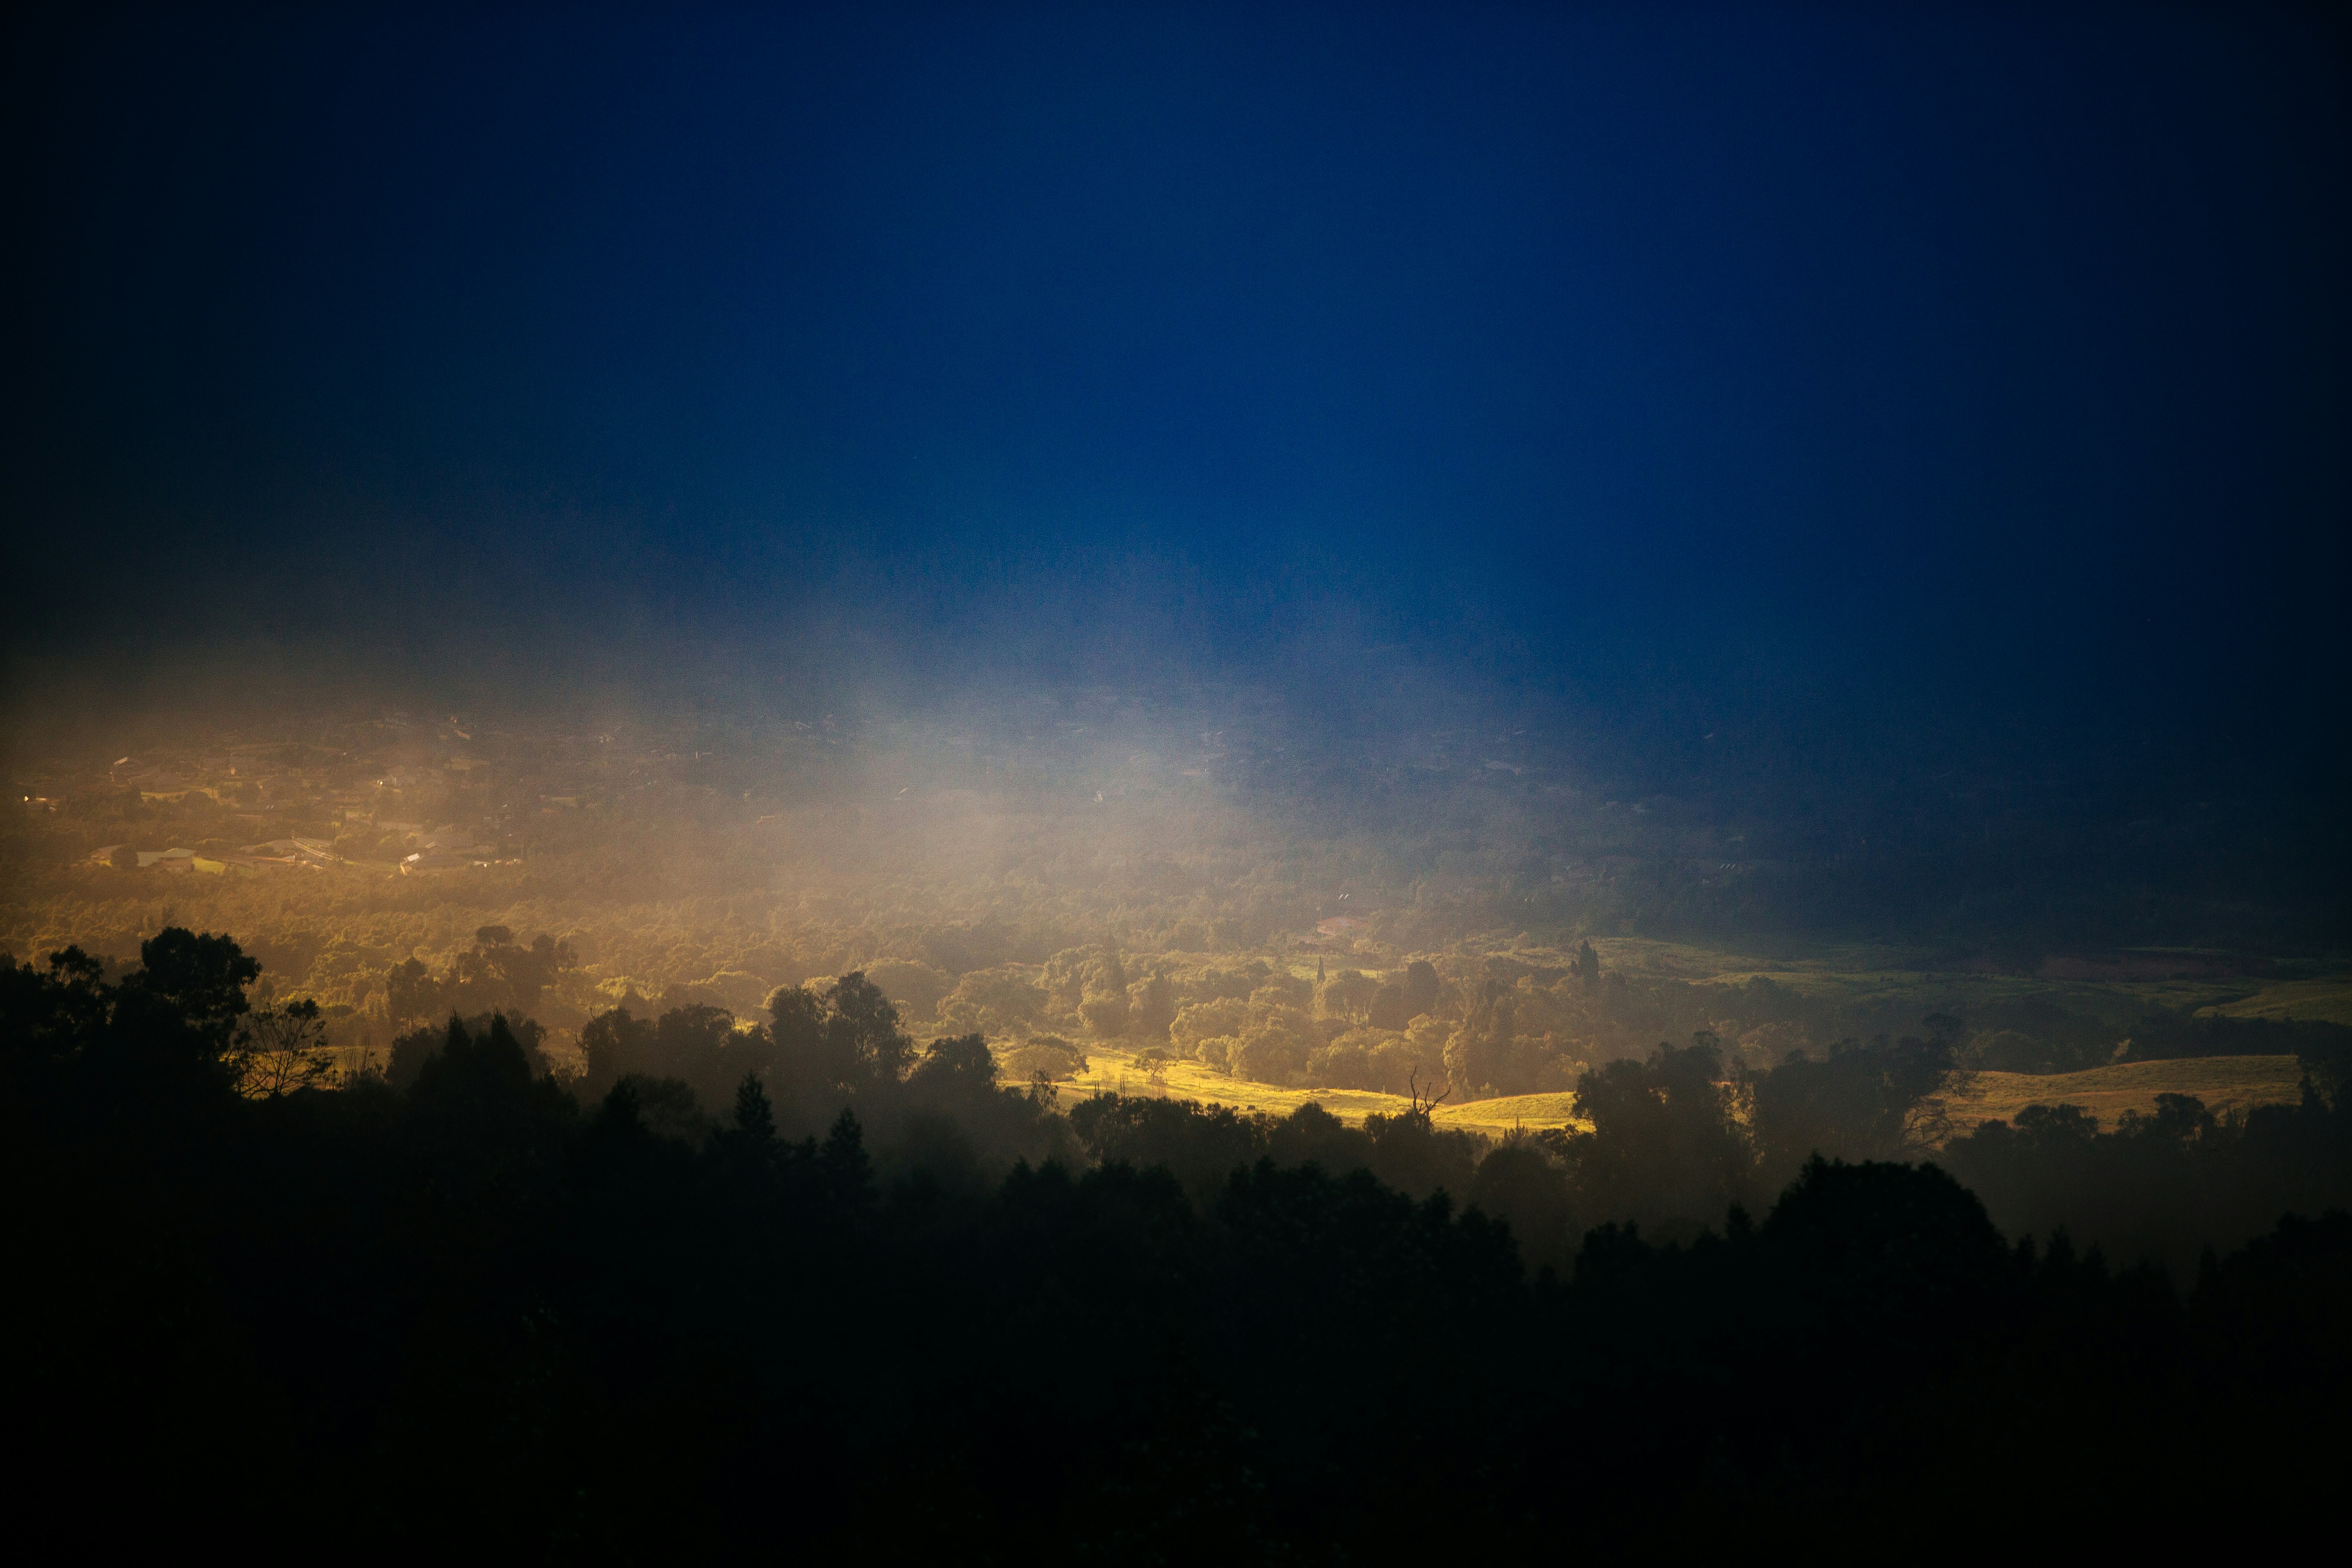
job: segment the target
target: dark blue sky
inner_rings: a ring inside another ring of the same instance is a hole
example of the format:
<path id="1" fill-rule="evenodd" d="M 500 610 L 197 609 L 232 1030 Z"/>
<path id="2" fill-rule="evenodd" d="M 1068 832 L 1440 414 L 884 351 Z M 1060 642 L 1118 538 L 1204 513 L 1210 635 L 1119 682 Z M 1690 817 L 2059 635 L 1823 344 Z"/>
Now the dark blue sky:
<path id="1" fill-rule="evenodd" d="M 240 637 L 386 647 L 408 663 L 488 637 L 587 658 L 787 648 L 854 623 L 877 649 L 1078 672 L 1104 659 L 1277 672 L 1307 636 L 1362 639 L 1599 705 L 1767 710 L 1814 738 L 1903 712 L 1976 743 L 2106 746 L 2169 727 L 2177 746 L 2318 780 L 2340 757 L 2351 171 L 2345 38 L 2301 12 L 2246 9 L 958 7 L 802 17 L 84 18 L 12 44 L 9 510 L 18 544 L 12 653 L 154 657 Z"/>

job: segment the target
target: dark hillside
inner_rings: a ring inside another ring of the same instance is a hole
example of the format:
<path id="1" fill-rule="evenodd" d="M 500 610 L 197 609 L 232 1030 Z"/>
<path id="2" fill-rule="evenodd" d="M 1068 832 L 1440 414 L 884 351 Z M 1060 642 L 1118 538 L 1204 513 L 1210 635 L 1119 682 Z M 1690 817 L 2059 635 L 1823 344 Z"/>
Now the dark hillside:
<path id="1" fill-rule="evenodd" d="M 1780 1542 L 1843 1554 L 1934 1516 L 1952 1541 L 2058 1527 L 2084 1495 L 2106 1520 L 2158 1520 L 2187 1488 L 2278 1498 L 2273 1524 L 2320 1503 L 2331 1458 L 2300 1423 L 2352 1393 L 2336 1324 L 2352 1306 L 2352 1219 L 2291 1218 L 2187 1280 L 1996 1230 L 1978 1197 L 1934 1164 L 1808 1163 L 1756 1209 L 1722 1204 L 1678 1245 L 1613 1220 L 1689 1209 L 1687 1142 L 1719 1123 L 1670 1053 L 1655 1110 L 1601 1117 L 1592 1143 L 1480 1153 L 1410 1118 L 1358 1133 L 1303 1112 L 1278 1125 L 1089 1101 L 1061 1118 L 1047 1093 L 1000 1090 L 945 1040 L 908 1062 L 887 1016 L 844 994 L 774 1039 L 776 1072 L 747 1071 L 721 1118 L 687 1126 L 652 1112 L 687 1085 L 628 1075 L 589 1108 L 531 1067 L 505 1017 L 450 1026 L 404 1091 L 376 1079 L 273 1091 L 249 965 L 228 942 L 173 932 L 118 982 L 70 954 L 0 975 L 10 1224 L 21 1266 L 9 1315 L 12 1410 L 49 1435 L 19 1484 L 86 1490 L 95 1467 L 146 1478 L 135 1502 L 84 1527 L 111 1547 L 216 1533 L 275 1553 L 403 1556 L 458 1536 L 508 1552 L 612 1560 L 780 1550 L 921 1560 L 1331 1562 L 1450 1554 L 1467 1535 L 1517 1552 L 1573 1534 L 1591 1550 L 1691 1551 Z M 1973 1182 L 2072 1158 L 2099 1182 L 2218 1192 L 2263 1169 L 2324 1171 L 2340 1202 L 2352 1108 L 2314 1098 L 2299 1113 L 2200 1154 L 2210 1125 L 2134 1130 L 2114 1145 L 1972 1139 L 1951 1168 Z M 233 1453 L 269 1506 L 188 1458 Z M 1531 1274 L 1515 1227 L 1565 1252 Z M 1046 1156 L 989 1179 L 985 1160 L 1023 1146 Z M 1985 1495 L 2051 1499 L 1986 1516 Z M 898 1151 L 878 1173 L 867 1128 Z"/>

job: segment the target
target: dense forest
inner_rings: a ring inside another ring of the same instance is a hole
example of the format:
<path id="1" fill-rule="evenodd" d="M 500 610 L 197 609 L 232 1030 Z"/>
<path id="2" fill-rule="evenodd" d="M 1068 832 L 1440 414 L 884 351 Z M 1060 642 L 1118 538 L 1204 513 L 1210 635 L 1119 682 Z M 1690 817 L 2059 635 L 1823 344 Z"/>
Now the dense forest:
<path id="1" fill-rule="evenodd" d="M 2352 1389 L 2342 1331 L 2352 1287 L 2352 1079 L 2341 1053 L 2313 1051 L 2303 1101 L 2221 1124 L 2187 1100 L 2105 1133 L 2059 1113 L 1977 1131 L 1921 1163 L 1916 1121 L 1950 1045 L 1935 1031 L 1730 1081 L 1708 1039 L 1587 1070 L 1576 1085 L 1592 1127 L 1489 1144 L 1410 1111 L 1349 1128 L 1316 1109 L 1255 1118 L 1163 1099 L 1063 1099 L 1047 1075 L 1012 1088 L 972 1033 L 916 1046 L 887 996 L 861 975 L 778 990 L 757 1029 L 686 1009 L 600 1017 L 579 1079 L 545 1071 L 537 1024 L 499 1012 L 405 1035 L 383 1065 L 345 1072 L 327 1055 L 314 1004 L 257 1001 L 259 965 L 229 939 L 168 929 L 125 968 L 68 951 L 0 973 L 0 1066 L 18 1286 L 9 1293 L 11 1409 L 45 1437 L 25 1482 L 60 1485 L 96 1461 L 139 1481 L 133 1504 L 84 1521 L 90 1542 L 215 1529 L 258 1546 L 366 1555 L 446 1546 L 614 1560 L 760 1550 L 926 1561 L 1337 1561 L 1480 1550 L 1671 1550 L 1782 1542 L 1842 1555 L 1916 1534 L 2011 1540 L 2095 1496 L 2103 1519 L 2175 1519 L 2182 1496 L 2264 1497 L 2270 1517 L 2319 1508 L 2336 1465 L 2322 1431 Z M 2085 1249 L 2081 1220 L 2132 1245 Z"/>

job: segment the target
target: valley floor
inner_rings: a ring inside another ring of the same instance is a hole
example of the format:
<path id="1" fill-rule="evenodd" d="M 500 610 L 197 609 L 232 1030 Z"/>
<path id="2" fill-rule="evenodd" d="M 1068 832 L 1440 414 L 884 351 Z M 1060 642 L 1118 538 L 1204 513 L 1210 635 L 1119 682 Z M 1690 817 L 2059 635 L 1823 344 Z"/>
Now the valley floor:
<path id="1" fill-rule="evenodd" d="M 2218 1117 L 2267 1104 L 2295 1103 L 2300 1098 L 2301 1068 L 2294 1056 L 2239 1056 L 2132 1062 L 2066 1074 L 1979 1073 L 1965 1093 L 1953 1098 L 1958 1123 L 1968 1129 L 1986 1120 L 2012 1120 L 2030 1104 L 2072 1104 L 2096 1114 L 2103 1129 L 2112 1130 L 2126 1111 L 2152 1115 L 2160 1093 L 2194 1096 Z"/>
<path id="2" fill-rule="evenodd" d="M 2294 1056 L 2243 1056 L 2184 1058 L 2130 1063 L 2060 1075 L 1980 1072 L 1953 1101 L 1956 1124 L 1967 1131 L 1989 1120 L 2012 1121 L 2029 1105 L 2073 1104 L 2095 1114 L 2103 1130 L 2113 1130 L 2126 1112 L 2153 1115 L 2158 1095 L 2193 1095 L 2218 1117 L 2267 1104 L 2297 1102 L 2302 1070 Z M 1156 1080 L 1130 1053 L 1090 1047 L 1088 1069 L 1059 1085 L 1066 1100 L 1101 1092 L 1164 1097 L 1281 1116 L 1310 1101 L 1352 1125 L 1372 1113 L 1393 1114 L 1412 1108 L 1406 1098 L 1369 1091 L 1279 1087 L 1233 1078 L 1191 1061 L 1168 1062 Z M 1562 1092 L 1501 1097 L 1438 1107 L 1437 1124 L 1500 1138 L 1517 1130 L 1590 1126 L 1574 1115 L 1574 1095 Z"/>

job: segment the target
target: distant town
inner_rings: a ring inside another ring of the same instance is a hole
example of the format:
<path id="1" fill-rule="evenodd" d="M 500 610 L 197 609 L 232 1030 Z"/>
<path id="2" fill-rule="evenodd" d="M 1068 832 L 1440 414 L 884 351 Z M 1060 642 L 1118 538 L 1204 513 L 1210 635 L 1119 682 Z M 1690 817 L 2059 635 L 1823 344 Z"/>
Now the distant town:
<path id="1" fill-rule="evenodd" d="M 321 722 L 312 738 L 219 742 L 212 749 L 159 748 L 125 752 L 101 766 L 53 760 L 18 782 L 21 804 L 54 836 L 79 840 L 77 858 L 121 870 L 166 876 L 261 876 L 374 865 L 408 876 L 522 863 L 521 822 L 594 809 L 618 791 L 661 794 L 667 785 L 711 797 L 714 786 L 687 775 L 709 754 L 656 743 L 623 744 L 613 732 L 516 732 L 450 720 L 427 722 L 395 714 L 366 722 Z"/>

